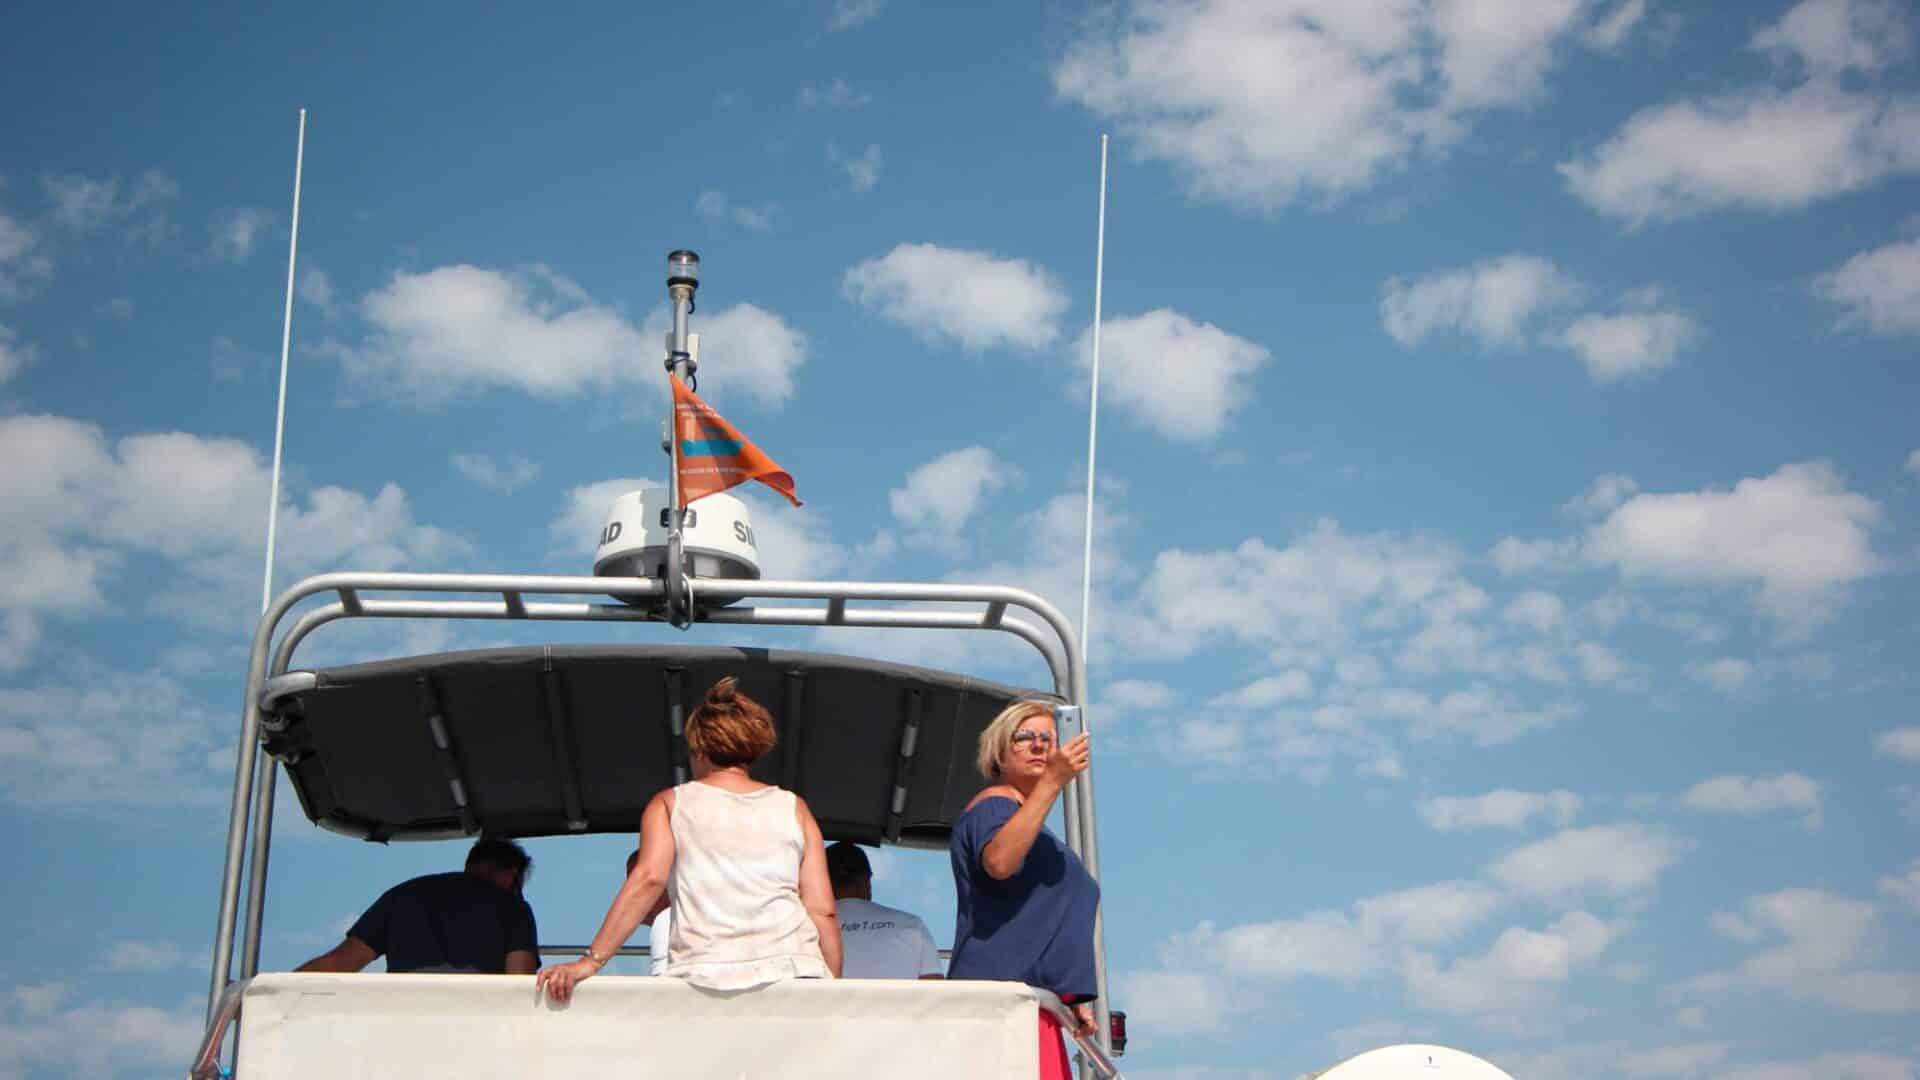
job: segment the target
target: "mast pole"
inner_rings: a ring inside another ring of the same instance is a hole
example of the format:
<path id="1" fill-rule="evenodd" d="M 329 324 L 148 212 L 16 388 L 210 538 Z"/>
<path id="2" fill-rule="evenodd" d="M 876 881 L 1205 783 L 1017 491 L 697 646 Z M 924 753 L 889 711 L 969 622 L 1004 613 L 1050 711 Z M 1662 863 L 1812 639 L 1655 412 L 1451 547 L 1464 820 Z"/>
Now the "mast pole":
<path id="1" fill-rule="evenodd" d="M 669 393 L 670 493 L 668 524 L 667 609 L 669 620 L 675 625 L 683 628 L 691 623 L 693 616 L 692 605 L 684 599 L 688 595 L 683 557 L 683 528 L 685 512 L 681 507 L 679 414 L 677 399 Z M 668 287 L 672 305 L 672 331 L 666 366 L 670 376 L 693 376 L 695 368 L 689 349 L 688 322 L 698 284 L 699 259 L 696 253 L 682 249 L 668 255 Z"/>

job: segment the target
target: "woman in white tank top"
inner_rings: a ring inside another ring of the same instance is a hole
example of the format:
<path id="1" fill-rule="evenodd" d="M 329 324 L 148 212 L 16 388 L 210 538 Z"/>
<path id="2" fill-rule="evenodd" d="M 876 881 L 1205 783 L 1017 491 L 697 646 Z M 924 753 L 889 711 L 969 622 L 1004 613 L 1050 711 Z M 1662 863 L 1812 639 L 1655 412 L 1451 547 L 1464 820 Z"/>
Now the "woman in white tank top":
<path id="1" fill-rule="evenodd" d="M 748 767 L 773 747 L 775 735 L 770 715 L 727 678 L 718 681 L 687 721 L 686 734 L 695 780 L 656 795 L 643 813 L 639 857 L 582 959 L 541 970 L 538 984 L 557 1001 L 568 1001 L 574 985 L 598 972 L 655 907 L 665 889 L 672 911 L 667 974 L 715 990 L 743 990 L 794 977 L 838 977 L 842 947 L 820 830 L 805 802 L 789 791 L 750 779 Z"/>

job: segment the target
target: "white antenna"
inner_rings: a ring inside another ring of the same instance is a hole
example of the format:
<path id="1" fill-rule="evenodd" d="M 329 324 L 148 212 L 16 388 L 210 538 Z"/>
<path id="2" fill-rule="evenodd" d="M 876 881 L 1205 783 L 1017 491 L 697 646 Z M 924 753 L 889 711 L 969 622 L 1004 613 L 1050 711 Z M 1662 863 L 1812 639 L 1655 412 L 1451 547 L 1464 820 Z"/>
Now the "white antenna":
<path id="1" fill-rule="evenodd" d="M 299 121 L 288 267 L 283 324 L 283 334 L 273 456 L 270 500 L 262 600 L 262 612 L 271 603 L 277 522 L 277 507 L 280 482 L 291 324 L 295 285 L 295 274 L 306 112 L 303 107 L 299 112 Z"/>
<path id="2" fill-rule="evenodd" d="M 1086 498 L 1083 561 L 1083 590 L 1080 624 L 1083 658 L 1091 657 L 1090 606 L 1093 542 L 1095 483 L 1095 463 L 1099 393 L 1100 347 L 1104 253 L 1104 229 L 1106 194 L 1108 137 L 1104 133 L 1101 137 L 1101 159 L 1096 258 L 1096 278 L 1094 304 Z"/>

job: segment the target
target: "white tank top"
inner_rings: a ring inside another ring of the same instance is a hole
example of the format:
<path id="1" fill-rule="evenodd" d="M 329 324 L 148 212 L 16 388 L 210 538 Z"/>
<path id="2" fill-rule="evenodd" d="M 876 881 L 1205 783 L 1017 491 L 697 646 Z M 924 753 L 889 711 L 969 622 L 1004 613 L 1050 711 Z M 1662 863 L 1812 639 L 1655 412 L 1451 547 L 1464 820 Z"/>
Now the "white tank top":
<path id="1" fill-rule="evenodd" d="M 697 780 L 677 786 L 670 822 L 675 844 L 675 858 L 668 885 L 672 914 L 666 975 L 685 978 L 696 986 L 718 990 L 742 990 L 794 977 L 831 977 L 820 950 L 818 932 L 800 900 L 798 885 L 804 838 L 796 817 L 796 798 L 790 791 L 773 786 L 740 795 Z"/>

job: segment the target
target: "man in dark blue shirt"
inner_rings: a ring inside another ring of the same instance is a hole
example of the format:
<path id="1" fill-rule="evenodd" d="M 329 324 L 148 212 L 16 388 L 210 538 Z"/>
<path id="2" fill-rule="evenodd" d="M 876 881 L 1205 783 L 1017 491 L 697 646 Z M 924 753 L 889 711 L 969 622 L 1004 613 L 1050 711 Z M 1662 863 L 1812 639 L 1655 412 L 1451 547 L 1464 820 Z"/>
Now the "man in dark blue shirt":
<path id="1" fill-rule="evenodd" d="M 295 969 L 304 972 L 358 972 L 380 955 L 386 955 L 388 972 L 453 972 L 533 974 L 538 968 L 535 916 L 520 893 L 531 870 L 531 859 L 518 844 L 502 839 L 482 839 L 469 851 L 464 871 L 422 876 L 388 889 L 351 927 L 341 944 Z"/>

